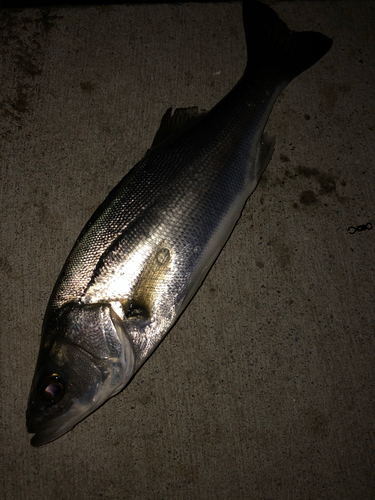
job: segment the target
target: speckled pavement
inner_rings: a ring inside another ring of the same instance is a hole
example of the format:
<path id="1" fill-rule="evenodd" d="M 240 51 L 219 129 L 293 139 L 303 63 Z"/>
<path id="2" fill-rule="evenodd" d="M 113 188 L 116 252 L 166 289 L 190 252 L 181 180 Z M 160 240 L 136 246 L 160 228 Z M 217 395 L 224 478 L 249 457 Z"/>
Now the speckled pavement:
<path id="1" fill-rule="evenodd" d="M 271 2 L 273 7 L 292 29 L 321 31 L 335 40 L 331 52 L 287 87 L 276 104 L 266 131 L 278 137 L 273 158 L 230 239 L 195 298 L 171 332 L 125 390 L 58 440 L 39 449 L 31 448 L 25 425 L 26 402 L 39 346 L 42 321 L 49 295 L 65 260 L 82 227 L 106 195 L 147 150 L 168 106 L 210 108 L 236 83 L 246 63 L 240 4 L 129 5 L 0 10 L 0 31 L 3 37 L 0 49 L 0 135 L 1 243 L 0 247 L 1 331 L 0 499 L 9 500 L 131 499 L 140 500 L 375 499 L 375 378 L 374 229 L 375 171 L 375 3 L 364 1 L 301 1 Z M 350 234 L 348 228 L 369 224 L 367 229 Z"/>

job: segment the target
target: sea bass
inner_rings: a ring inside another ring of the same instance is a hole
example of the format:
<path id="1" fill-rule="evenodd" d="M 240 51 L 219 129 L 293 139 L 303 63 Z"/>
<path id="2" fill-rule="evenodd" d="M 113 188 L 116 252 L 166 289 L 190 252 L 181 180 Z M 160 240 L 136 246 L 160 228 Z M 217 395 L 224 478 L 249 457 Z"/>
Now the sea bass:
<path id="1" fill-rule="evenodd" d="M 124 388 L 172 327 L 199 287 L 231 233 L 248 198 L 254 190 L 272 155 L 275 141 L 262 133 L 276 98 L 292 79 L 315 63 L 330 49 L 332 41 L 318 32 L 292 32 L 269 7 L 253 0 L 244 0 L 243 15 L 248 55 L 247 65 L 242 77 L 233 89 L 209 112 L 200 114 L 196 108 L 167 110 L 150 150 L 113 190 L 87 223 L 68 257 L 52 293 L 44 319 L 40 349 L 30 393 L 27 412 L 27 430 L 34 434 L 31 445 L 40 446 L 58 438 Z"/>

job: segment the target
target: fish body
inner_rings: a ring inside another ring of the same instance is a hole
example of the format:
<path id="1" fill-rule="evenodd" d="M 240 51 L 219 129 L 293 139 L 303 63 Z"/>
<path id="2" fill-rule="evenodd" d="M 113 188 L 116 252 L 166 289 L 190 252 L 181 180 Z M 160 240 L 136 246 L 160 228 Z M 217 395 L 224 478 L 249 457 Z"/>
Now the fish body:
<path id="1" fill-rule="evenodd" d="M 198 113 L 197 108 L 167 110 L 152 146 L 143 158 L 114 189 L 85 226 L 67 260 L 52 293 L 45 316 L 40 349 L 28 404 L 27 417 L 28 432 L 36 433 L 30 442 L 37 447 L 56 439 L 114 395 L 123 389 L 171 328 L 195 293 L 230 235 L 248 198 L 254 190 L 272 155 L 275 140 L 266 137 L 263 132 L 273 105 L 281 91 L 293 78 L 319 60 L 329 49 L 332 42 L 322 34 L 310 32 L 292 33 L 270 8 L 255 1 L 244 1 L 244 24 L 249 56 L 244 75 L 233 89 L 209 113 Z"/>

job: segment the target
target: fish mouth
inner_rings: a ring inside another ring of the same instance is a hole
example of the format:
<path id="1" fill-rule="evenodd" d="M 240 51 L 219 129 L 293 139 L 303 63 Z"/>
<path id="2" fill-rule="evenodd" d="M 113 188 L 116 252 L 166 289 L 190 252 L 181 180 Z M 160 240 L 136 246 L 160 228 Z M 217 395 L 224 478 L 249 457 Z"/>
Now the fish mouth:
<path id="1" fill-rule="evenodd" d="M 38 447 L 50 443 L 69 431 L 88 414 L 91 413 L 91 408 L 83 405 L 76 402 L 63 412 L 57 415 L 52 419 L 46 421 L 45 416 L 29 406 L 26 412 L 26 425 L 28 433 L 34 434 L 30 442 L 32 446 Z"/>
<path id="2" fill-rule="evenodd" d="M 26 413 L 26 421 L 27 433 L 34 434 L 30 442 L 32 446 L 38 447 L 53 441 L 72 429 L 79 420 L 76 416 L 74 410 L 71 405 L 64 413 L 59 413 L 55 415 L 55 418 L 46 420 L 46 416 L 35 405 L 31 397 L 30 397 Z"/>
<path id="3" fill-rule="evenodd" d="M 71 430 L 82 420 L 92 413 L 108 399 L 107 397 L 98 397 L 95 403 L 85 404 L 77 400 L 68 406 L 64 412 L 56 415 L 55 418 L 45 420 L 45 415 L 33 410 L 31 405 L 26 412 L 26 421 L 27 431 L 34 434 L 30 442 L 32 446 L 38 447 L 46 444 L 52 442 Z"/>

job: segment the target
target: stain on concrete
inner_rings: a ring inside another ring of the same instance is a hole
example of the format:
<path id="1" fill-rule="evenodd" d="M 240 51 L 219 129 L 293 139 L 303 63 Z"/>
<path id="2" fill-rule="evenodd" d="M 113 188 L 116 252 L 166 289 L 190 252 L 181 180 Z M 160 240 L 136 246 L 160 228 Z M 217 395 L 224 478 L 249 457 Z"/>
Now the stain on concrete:
<path id="1" fill-rule="evenodd" d="M 310 190 L 306 190 L 301 193 L 299 200 L 302 205 L 309 205 L 316 204 L 318 200 L 314 192 Z"/>
<path id="2" fill-rule="evenodd" d="M 322 86 L 320 110 L 327 115 L 332 114 L 338 101 L 343 98 L 343 96 L 350 93 L 352 88 L 350 85 L 326 81 Z"/>
<path id="3" fill-rule="evenodd" d="M 259 182 L 258 185 L 259 186 L 265 185 L 268 182 L 269 178 L 268 180 L 268 175 L 269 175 L 267 171 L 264 173 L 263 173 L 262 177 L 261 177 Z"/>
<path id="4" fill-rule="evenodd" d="M 285 163 L 290 162 L 290 160 L 288 156 L 284 154 L 280 154 L 280 158 L 281 162 Z"/>
<path id="5" fill-rule="evenodd" d="M 10 105 L 16 112 L 21 113 L 25 113 L 28 109 L 28 95 L 27 91 L 29 87 L 30 86 L 26 85 L 19 84 L 16 88 L 16 95 L 13 101 L 9 101 Z"/>
<path id="6" fill-rule="evenodd" d="M 18 63 L 18 69 L 20 70 L 28 76 L 34 77 L 42 73 L 42 69 L 38 65 L 35 59 L 33 60 L 28 58 L 30 57 L 28 48 L 23 48 L 26 52 L 17 54 L 15 58 Z"/>
<path id="7" fill-rule="evenodd" d="M 336 190 L 336 183 L 335 179 L 331 176 L 324 172 L 320 172 L 317 168 L 310 168 L 306 166 L 300 165 L 297 168 L 297 174 L 304 176 L 307 178 L 311 178 L 311 177 L 315 178 L 318 182 L 320 186 L 320 194 L 326 194 Z"/>
<path id="8" fill-rule="evenodd" d="M 113 5 L 99 5 L 98 7 L 97 5 L 98 12 L 101 14 L 107 14 L 107 15 L 115 11 L 115 6 Z"/>
<path id="9" fill-rule="evenodd" d="M 284 186 L 289 179 L 294 179 L 299 178 L 302 176 L 308 179 L 312 179 L 318 183 L 316 190 L 315 187 L 310 185 L 305 187 L 310 189 L 305 189 L 300 195 L 299 201 L 302 206 L 306 206 L 316 204 L 319 200 L 319 196 L 322 196 L 334 194 L 339 202 L 343 203 L 351 200 L 346 196 L 341 196 L 337 191 L 337 185 L 344 187 L 346 186 L 345 180 L 341 180 L 341 181 L 332 175 L 321 171 L 317 168 L 313 168 L 303 165 L 298 165 L 292 169 L 286 168 L 283 175 L 272 180 L 272 186 Z M 285 164 L 289 164 L 292 162 L 286 154 L 281 153 L 279 157 L 280 161 Z M 293 208 L 297 209 L 301 207 L 295 201 L 293 204 Z M 263 176 L 264 182 L 269 180 L 267 176 Z"/>
<path id="10" fill-rule="evenodd" d="M 17 129 L 22 128 L 22 123 L 28 113 L 32 111 L 32 100 L 39 82 L 37 78 L 43 74 L 44 54 L 41 46 L 45 44 L 47 33 L 55 26 L 54 21 L 63 17 L 51 15 L 50 9 L 37 9 L 28 15 L 23 15 L 16 11 L 6 11 L 0 12 L 0 31 L 2 35 L 2 55 L 6 70 L 13 77 L 4 82 L 2 90 L 2 98 L 0 104 L 0 115 L 3 119 L 1 134 L 1 138 L 10 138 L 13 126 Z"/>
<path id="11" fill-rule="evenodd" d="M 88 81 L 83 81 L 85 82 L 80 82 L 80 85 L 82 92 L 86 93 L 90 93 L 94 91 L 96 87 L 95 86 L 92 82 Z"/>
<path id="12" fill-rule="evenodd" d="M 55 25 L 54 21 L 58 19 L 63 19 L 64 16 L 52 15 L 51 12 L 51 8 L 45 7 L 40 10 L 41 16 L 41 17 L 37 19 L 37 21 L 43 28 L 48 33 L 51 29 L 55 27 Z"/>
<path id="13" fill-rule="evenodd" d="M 4 273 L 10 276 L 12 274 L 13 270 L 13 269 L 7 257 L 5 256 L 0 256 L 0 273 Z"/>
<path id="14" fill-rule="evenodd" d="M 290 264 L 291 260 L 291 253 L 289 248 L 284 242 L 275 240 L 270 242 L 269 243 L 270 247 L 274 250 L 276 259 L 276 263 L 282 268 L 286 267 Z"/>
<path id="15" fill-rule="evenodd" d="M 337 198 L 339 202 L 343 203 L 349 200 L 350 198 L 346 196 L 342 196 L 338 194 L 336 187 L 337 183 L 337 179 L 330 175 L 325 172 L 321 172 L 316 168 L 310 168 L 306 166 L 300 165 L 296 168 L 297 175 L 301 175 L 307 178 L 314 178 L 318 183 L 320 188 L 317 194 L 320 195 L 325 195 L 334 194 Z M 307 205 L 314 203 L 318 201 L 317 197 L 312 190 L 307 190 L 309 191 L 304 191 L 301 195 L 300 200 L 302 204 Z M 344 187 L 346 186 L 346 182 L 343 179 L 340 184 Z"/>

